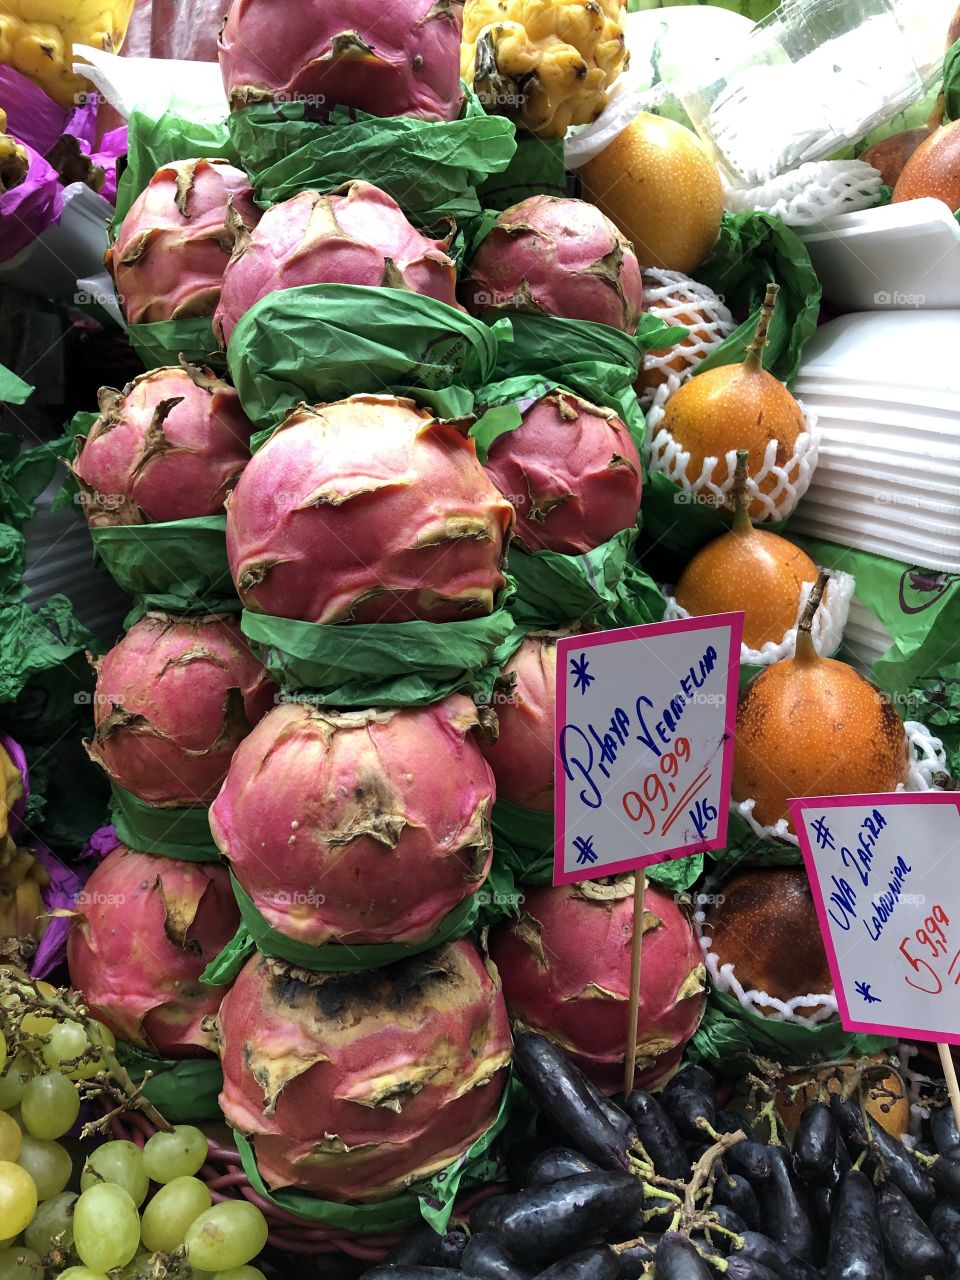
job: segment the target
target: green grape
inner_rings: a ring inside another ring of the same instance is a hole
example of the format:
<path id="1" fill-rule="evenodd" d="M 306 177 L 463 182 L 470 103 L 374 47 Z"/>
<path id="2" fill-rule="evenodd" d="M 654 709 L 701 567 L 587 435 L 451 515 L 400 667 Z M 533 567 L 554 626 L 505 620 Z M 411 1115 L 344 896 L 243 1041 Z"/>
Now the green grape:
<path id="1" fill-rule="evenodd" d="M 161 1184 L 167 1183 L 180 1176 L 191 1176 L 199 1171 L 207 1157 L 208 1145 L 206 1137 L 200 1129 L 189 1125 L 176 1125 L 172 1132 L 158 1131 L 147 1140 L 143 1150 L 143 1159 L 149 1179 Z"/>
<path id="2" fill-rule="evenodd" d="M 212 1201 L 210 1191 L 204 1183 L 193 1177 L 184 1176 L 174 1179 L 161 1187 L 144 1209 L 142 1217 L 142 1237 L 144 1245 L 152 1251 L 171 1252 L 183 1243 L 189 1227 L 199 1216 L 211 1207 Z"/>
<path id="3" fill-rule="evenodd" d="M 28 1172 L 36 1185 L 39 1201 L 45 1201 L 61 1193 L 67 1185 L 73 1170 L 73 1163 L 69 1151 L 59 1142 L 38 1139 L 29 1134 L 23 1134 L 20 1154 L 16 1163 Z"/>
<path id="4" fill-rule="evenodd" d="M 17 1164 L 3 1160 L 0 1164 L 0 1237 L 16 1237 L 29 1224 L 36 1210 L 38 1199 L 36 1185 L 28 1172 Z"/>
<path id="5" fill-rule="evenodd" d="M 204 1270 L 227 1270 L 247 1264 L 260 1253 L 266 1243 L 268 1232 L 268 1225 L 261 1211 L 247 1201 L 234 1200 L 219 1203 L 210 1208 L 191 1224 L 185 1239 L 186 1254 L 191 1265 Z"/>
<path id="6" fill-rule="evenodd" d="M 26 1084 L 20 1106 L 24 1124 L 28 1132 L 37 1138 L 47 1140 L 56 1139 L 67 1133 L 77 1119 L 80 1107 L 80 1095 L 74 1084 L 56 1071 L 34 1077 Z"/>
<path id="7" fill-rule="evenodd" d="M 92 1270 L 85 1266 L 74 1266 L 60 1273 L 58 1280 L 111 1280 L 105 1273 Z"/>
<path id="8" fill-rule="evenodd" d="M 112 1268 L 123 1266 L 133 1258 L 140 1243 L 140 1221 L 137 1207 L 128 1192 L 121 1187 L 110 1183 L 101 1183 L 83 1190 L 75 1205 L 73 1226 L 75 1248 L 82 1262 L 93 1270 L 108 1271 Z"/>
<path id="9" fill-rule="evenodd" d="M 146 1250 L 139 1249 L 132 1260 L 120 1270 L 118 1280 L 141 1280 L 146 1276 L 152 1276 L 154 1273 L 151 1267 L 152 1254 Z M 190 1280 L 194 1280 L 193 1275 Z"/>
<path id="10" fill-rule="evenodd" d="M 16 1245 L 0 1251 L 0 1280 L 40 1280 L 44 1273 L 41 1256 L 33 1250 L 21 1245 Z"/>
<path id="11" fill-rule="evenodd" d="M 123 1187 L 139 1207 L 145 1200 L 149 1189 L 149 1180 L 147 1176 L 141 1151 L 133 1142 L 121 1140 L 107 1142 L 93 1151 L 86 1161 L 81 1175 L 80 1186 L 82 1191 L 100 1182 L 112 1183 Z"/>
<path id="12" fill-rule="evenodd" d="M 15 1162 L 19 1155 L 22 1137 L 20 1128 L 14 1117 L 5 1112 L 0 1112 L 0 1160 Z"/>
<path id="13" fill-rule="evenodd" d="M 79 1023 L 72 1020 L 67 1020 L 54 1024 L 42 1046 L 42 1058 L 49 1067 L 59 1070 L 63 1065 L 76 1062 L 89 1048 L 89 1041 L 84 1027 Z"/>
<path id="14" fill-rule="evenodd" d="M 103 1023 L 91 1021 L 86 1028 L 89 1034 L 89 1045 L 98 1049 L 105 1047 L 111 1050 L 116 1048 L 116 1038 L 110 1029 Z M 107 1068 L 102 1056 L 98 1055 L 91 1055 L 86 1061 L 76 1068 L 66 1073 L 71 1080 L 89 1080 Z"/>
<path id="15" fill-rule="evenodd" d="M 0 1110 L 8 1110 L 19 1103 L 23 1094 L 26 1083 L 32 1073 L 29 1059 L 23 1054 L 18 1054 L 8 1063 L 4 1072 L 0 1077 Z"/>
<path id="16" fill-rule="evenodd" d="M 26 1229 L 24 1238 L 27 1245 L 41 1255 L 47 1254 L 51 1249 L 56 1238 L 63 1248 L 69 1248 L 73 1241 L 72 1221 L 73 1217 L 73 1206 L 78 1198 L 74 1192 L 63 1192 L 39 1204 L 33 1219 Z"/>
<path id="17" fill-rule="evenodd" d="M 213 1273 L 211 1280 L 266 1280 L 264 1273 L 258 1268 L 248 1265 L 233 1268 Z"/>

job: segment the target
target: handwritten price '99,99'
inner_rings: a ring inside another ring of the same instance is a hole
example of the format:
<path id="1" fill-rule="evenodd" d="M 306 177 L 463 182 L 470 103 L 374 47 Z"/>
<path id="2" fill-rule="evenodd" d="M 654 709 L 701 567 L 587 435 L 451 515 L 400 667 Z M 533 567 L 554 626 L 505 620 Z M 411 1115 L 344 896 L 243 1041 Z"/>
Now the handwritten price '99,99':
<path id="1" fill-rule="evenodd" d="M 681 765 L 689 761 L 691 752 L 689 740 L 679 736 L 675 741 L 673 750 L 661 756 L 657 770 L 652 771 L 645 776 L 639 790 L 629 790 L 621 797 L 624 810 L 631 821 L 644 823 L 642 834 L 649 837 L 659 826 L 661 835 L 665 835 L 680 815 L 683 809 L 710 781 L 710 767 L 706 767 L 685 788 L 681 795 L 677 795 L 678 784 L 672 780 L 677 777 Z M 697 801 L 689 816 L 697 830 L 698 837 L 702 839 L 706 828 L 718 817 L 716 808 L 707 802 Z"/>
<path id="2" fill-rule="evenodd" d="M 925 973 L 934 986 L 925 986 L 905 974 L 905 981 L 914 988 L 929 995 L 939 995 L 943 990 L 943 981 L 931 962 L 922 954 L 918 956 L 911 954 L 910 947 L 914 939 L 921 948 L 926 948 L 932 960 L 936 961 L 947 955 L 948 943 L 945 929 L 951 922 L 941 905 L 937 904 L 933 908 L 930 916 L 925 919 L 922 927 L 916 930 L 913 936 L 904 937 L 899 948 L 915 974 Z M 960 984 L 960 949 L 954 955 L 947 969 L 947 976 L 953 978 L 953 986 Z"/>

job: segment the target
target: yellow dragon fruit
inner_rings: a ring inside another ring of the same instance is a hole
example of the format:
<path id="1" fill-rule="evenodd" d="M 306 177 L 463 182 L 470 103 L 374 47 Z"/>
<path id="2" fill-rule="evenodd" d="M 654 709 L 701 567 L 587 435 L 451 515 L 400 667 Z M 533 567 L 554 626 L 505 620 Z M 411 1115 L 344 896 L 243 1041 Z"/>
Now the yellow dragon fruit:
<path id="1" fill-rule="evenodd" d="M 473 88 L 489 111 L 509 116 L 522 128 L 541 137 L 562 137 L 569 126 L 591 123 L 605 107 L 609 86 L 627 63 L 622 16 L 624 6 L 621 0 L 467 0 L 464 10 L 460 74 Z"/>
<path id="2" fill-rule="evenodd" d="M 29 168 L 29 161 L 25 148 L 6 132 L 7 120 L 5 111 L 0 107 L 0 191 L 10 190 L 22 183 L 26 176 Z"/>
<path id="3" fill-rule="evenodd" d="M 0 0 L 0 64 L 11 66 L 39 86 L 60 105 L 66 107 L 75 105 L 78 96 L 89 90 L 89 82 L 73 73 L 73 44 L 85 44 L 111 53 L 120 50 L 132 12 L 134 0 Z"/>

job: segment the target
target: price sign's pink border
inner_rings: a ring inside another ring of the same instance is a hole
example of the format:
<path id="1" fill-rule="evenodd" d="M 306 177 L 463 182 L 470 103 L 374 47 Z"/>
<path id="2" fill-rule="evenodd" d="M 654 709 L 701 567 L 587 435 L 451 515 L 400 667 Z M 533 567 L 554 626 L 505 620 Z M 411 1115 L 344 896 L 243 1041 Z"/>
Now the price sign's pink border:
<path id="1" fill-rule="evenodd" d="M 899 792 L 895 793 L 873 793 L 844 796 L 795 798 L 788 801 L 810 884 L 832 979 L 842 1026 L 848 1031 L 939 1043 L 960 1044 L 960 1030 L 948 1028 L 941 1030 L 920 1029 L 896 1024 L 867 1021 L 852 1016 L 831 928 L 820 875 L 804 815 L 811 810 L 826 811 L 844 808 L 879 809 L 905 805 L 948 806 L 960 812 L 960 797 L 953 793 L 935 792 Z M 918 833 L 918 847 L 922 842 L 922 835 Z"/>
<path id="2" fill-rule="evenodd" d="M 554 866 L 553 885 L 575 883 L 586 879 L 618 874 L 669 860 L 724 847 L 727 837 L 733 764 L 741 648 L 744 614 L 737 612 L 669 621 L 560 638 L 557 645 L 557 701 L 554 750 L 557 773 L 555 791 Z M 729 651 L 720 659 L 727 662 L 723 726 L 722 759 L 719 793 L 717 833 L 713 838 L 682 844 L 645 855 L 638 855 L 591 868 L 566 869 L 564 859 L 566 828 L 566 799 L 561 766 L 561 734 L 567 722 L 567 661 L 570 654 L 612 645 L 632 644 L 638 648 L 638 658 L 649 641 L 696 631 L 715 630 L 724 627 L 729 628 Z"/>

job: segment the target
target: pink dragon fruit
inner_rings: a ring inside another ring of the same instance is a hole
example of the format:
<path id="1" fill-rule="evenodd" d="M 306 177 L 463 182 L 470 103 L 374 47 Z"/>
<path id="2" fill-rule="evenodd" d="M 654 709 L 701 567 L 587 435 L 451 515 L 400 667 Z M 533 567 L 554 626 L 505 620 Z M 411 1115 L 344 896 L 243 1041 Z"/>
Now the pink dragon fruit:
<path id="1" fill-rule="evenodd" d="M 503 669 L 499 685 L 508 690 L 504 697 L 498 697 L 496 705 L 499 734 L 495 742 L 481 740 L 481 749 L 493 771 L 497 796 L 519 806 L 543 812 L 552 811 L 554 803 L 554 753 L 557 638 L 564 632 L 541 632 L 528 635 Z"/>
<path id="2" fill-rule="evenodd" d="M 238 748 L 223 787 L 209 814 L 214 839 L 245 891 L 274 929 L 304 944 L 420 942 L 434 934 L 442 917 L 478 888 L 489 871 L 492 849 L 488 823 L 494 788 L 492 775 L 470 732 L 478 723 L 475 704 L 459 694 L 426 708 L 340 712 L 287 703 L 269 713 Z"/>
<path id="3" fill-rule="evenodd" d="M 448 621 L 489 613 L 504 580 L 500 565 L 514 512 L 485 475 L 461 423 L 437 420 L 410 400 L 361 394 L 329 405 L 296 409 L 253 457 L 227 501 L 227 551 L 234 582 L 246 609 L 319 623 L 427 620 Z"/>
<path id="4" fill-rule="evenodd" d="M 186 1058 L 217 1050 L 214 1035 L 202 1022 L 216 1013 L 226 988 L 200 983 L 200 973 L 233 937 L 240 920 L 226 869 L 219 865 L 157 857 L 119 845 L 102 860 L 78 896 L 67 948 L 71 984 L 82 991 L 94 1017 L 103 1020 L 119 1038 L 167 1058 Z"/>
<path id="5" fill-rule="evenodd" d="M 213 315 L 218 303 L 223 276 L 236 237 L 227 224 L 229 213 L 231 224 L 253 229 L 260 217 L 246 174 L 223 160 L 192 159 L 172 162 L 161 167 L 128 211 L 115 244 L 107 251 L 106 264 L 114 279 L 126 320 L 132 324 Z"/>
<path id="6" fill-rule="evenodd" d="M 640 269 L 632 245 L 596 206 L 576 199 L 534 195 L 500 213 L 490 234 L 481 242 L 461 291 L 466 307 L 475 314 L 495 308 L 598 322 L 631 333 L 636 329 L 642 306 L 642 283 Z"/>
<path id="7" fill-rule="evenodd" d="M 87 437 L 79 437 L 77 459 L 72 469 L 81 489 L 87 522 L 92 528 L 179 520 L 223 513 L 225 496 L 249 460 L 252 425 L 244 414 L 236 391 L 211 371 L 184 363 L 180 368 L 159 368 L 139 376 L 122 390 L 102 388 L 99 394 L 100 415 Z"/>
<path id="8" fill-rule="evenodd" d="M 511 1017 L 561 1043 L 598 1087 L 611 1094 L 622 1087 L 631 963 L 633 876 L 528 890 L 520 920 L 499 926 L 491 937 L 491 957 L 500 971 Z M 673 1072 L 702 1016 L 706 1001 L 705 972 L 701 951 L 690 922 L 674 896 L 654 885 L 647 885 L 644 916 L 643 971 L 639 1006 L 635 1088 L 651 1088 Z"/>
<path id="9" fill-rule="evenodd" d="M 273 704 L 278 690 L 247 646 L 237 621 L 222 615 L 176 616 L 156 612 L 146 614 L 104 658 L 96 660 L 95 734 L 87 752 L 119 786 L 157 807 L 182 807 L 211 802 L 221 785 L 236 747 Z"/>
<path id="10" fill-rule="evenodd" d="M 306 972 L 258 955 L 246 964 L 220 1007 L 219 1040 L 225 1082 L 219 1103 L 228 1122 L 253 1140 L 260 1172 L 270 1188 L 299 1187 L 335 1201 L 374 1201 L 388 1198 L 453 1161 L 492 1123 L 500 1104 L 512 1049 L 502 994 L 473 943 L 461 940 L 372 972 L 345 974 Z"/>
<path id="11" fill-rule="evenodd" d="M 304 3 L 278 5 L 277 0 L 234 0 L 220 38 L 219 59 L 225 88 L 232 110 L 260 100 L 302 98 L 326 111 L 340 104 L 378 116 L 408 115 L 428 120 L 454 120 L 462 109 L 459 66 L 463 0 L 394 0 L 373 10 L 358 0 L 308 0 Z"/>
<path id="12" fill-rule="evenodd" d="M 277 290 L 320 284 L 343 284 L 408 289 L 456 307 L 456 267 L 445 251 L 450 239 L 431 239 L 412 226 L 392 197 L 368 182 L 354 181 L 330 195 L 307 189 L 267 211 L 251 235 L 238 223 L 234 249 L 223 279 L 223 288 L 213 327 L 225 348 L 238 320 L 259 300 Z"/>
<path id="13" fill-rule="evenodd" d="M 514 537 L 528 551 L 548 550 L 574 556 L 591 550 L 636 523 L 641 501 L 642 471 L 639 454 L 624 423 L 611 409 L 599 408 L 570 393 L 554 389 L 525 410 L 521 426 L 496 438 L 484 467 L 500 491 L 513 503 L 518 517 Z"/>

